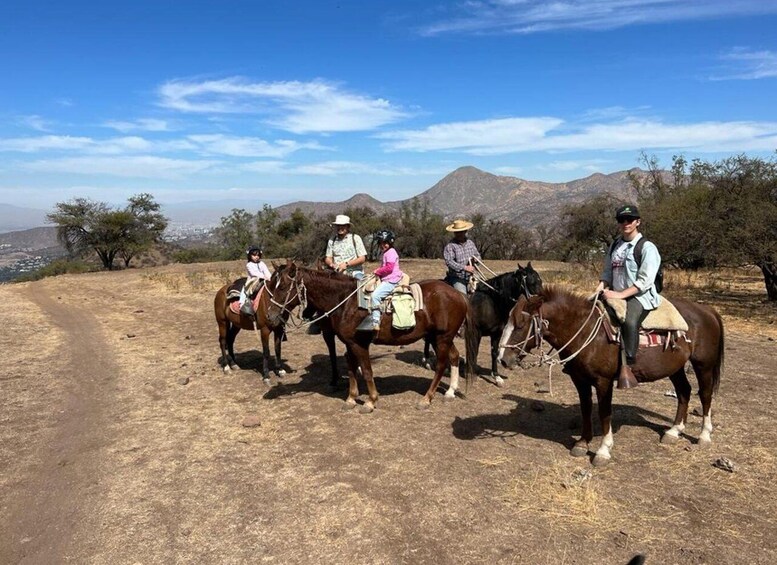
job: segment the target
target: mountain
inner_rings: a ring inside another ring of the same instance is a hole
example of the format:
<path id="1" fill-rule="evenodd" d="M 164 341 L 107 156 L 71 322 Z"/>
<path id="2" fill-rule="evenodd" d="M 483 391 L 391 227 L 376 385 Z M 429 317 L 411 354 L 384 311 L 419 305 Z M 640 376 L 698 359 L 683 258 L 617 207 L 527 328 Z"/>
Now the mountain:
<path id="1" fill-rule="evenodd" d="M 628 177 L 629 173 L 641 176 L 647 174 L 638 168 L 607 174 L 596 173 L 584 178 L 564 183 L 549 183 L 491 174 L 471 166 L 463 166 L 450 173 L 433 186 L 415 197 L 428 203 L 431 210 L 448 219 L 471 216 L 479 213 L 487 218 L 511 221 L 526 227 L 531 227 L 544 223 L 558 213 L 564 205 L 583 201 L 598 194 L 608 193 L 624 201 L 633 201 L 637 198 Z M 402 204 L 411 200 L 387 202 L 381 202 L 366 194 L 358 194 L 343 202 L 295 202 L 275 208 L 284 218 L 297 209 L 320 216 L 332 216 L 350 207 L 367 206 L 379 214 L 398 210 Z"/>
<path id="2" fill-rule="evenodd" d="M 43 210 L 0 203 L 0 233 L 22 230 L 48 225 L 46 218 L 47 211 Z"/>
<path id="3" fill-rule="evenodd" d="M 321 202 L 299 201 L 277 207 L 273 209 L 278 212 L 281 217 L 286 217 L 298 209 L 307 214 L 313 214 L 317 216 L 332 216 L 343 213 L 348 208 L 355 208 L 364 207 L 372 209 L 379 215 L 385 213 L 390 213 L 399 210 L 401 201 L 383 203 L 369 195 L 364 193 L 359 193 L 344 201 L 338 202 Z"/>

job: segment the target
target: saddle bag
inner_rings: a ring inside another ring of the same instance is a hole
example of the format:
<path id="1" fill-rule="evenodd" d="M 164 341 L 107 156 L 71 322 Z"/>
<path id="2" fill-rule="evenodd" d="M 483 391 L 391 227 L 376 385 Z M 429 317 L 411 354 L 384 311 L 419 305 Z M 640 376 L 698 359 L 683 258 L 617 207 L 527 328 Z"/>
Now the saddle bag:
<path id="1" fill-rule="evenodd" d="M 411 293 L 395 293 L 391 295 L 391 307 L 393 311 L 392 320 L 392 328 L 403 330 L 414 328 L 416 323 L 414 311 L 415 307 L 415 302 Z"/>

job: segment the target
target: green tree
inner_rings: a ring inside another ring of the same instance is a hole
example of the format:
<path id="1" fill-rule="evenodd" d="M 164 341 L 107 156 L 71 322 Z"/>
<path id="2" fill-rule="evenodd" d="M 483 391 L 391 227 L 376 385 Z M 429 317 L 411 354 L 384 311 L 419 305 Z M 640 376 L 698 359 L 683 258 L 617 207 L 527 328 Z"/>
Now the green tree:
<path id="1" fill-rule="evenodd" d="M 144 193 L 130 197 L 125 211 L 131 215 L 131 222 L 125 238 L 124 245 L 120 247 L 119 254 L 124 261 L 125 267 L 129 267 L 131 259 L 139 253 L 147 251 L 160 241 L 169 221 L 160 213 L 161 206 L 156 202 L 151 194 Z"/>
<path id="2" fill-rule="evenodd" d="M 608 194 L 603 194 L 594 197 L 580 204 L 567 205 L 562 209 L 560 228 L 561 237 L 557 241 L 555 252 L 564 260 L 589 261 L 608 248 L 617 233 L 617 227 L 614 220 L 613 214 L 619 203 L 614 197 Z"/>
<path id="3" fill-rule="evenodd" d="M 216 235 L 217 239 L 222 246 L 226 257 L 231 258 L 244 257 L 247 249 L 255 240 L 254 226 L 255 224 L 253 215 L 248 212 L 244 209 L 232 209 L 230 216 L 221 218 L 221 224 L 216 230 Z"/>
<path id="4" fill-rule="evenodd" d="M 83 198 L 78 198 L 65 202 L 57 203 L 53 212 L 47 215 L 48 220 L 57 225 L 57 236 L 71 256 L 82 256 L 89 251 L 95 251 L 104 268 L 112 271 L 116 256 L 123 254 L 129 255 L 126 264 L 137 251 L 146 249 L 160 238 L 167 224 L 166 220 L 159 213 L 159 207 L 148 194 L 142 194 L 131 198 L 127 207 L 121 210 L 113 210 L 105 203 Z"/>

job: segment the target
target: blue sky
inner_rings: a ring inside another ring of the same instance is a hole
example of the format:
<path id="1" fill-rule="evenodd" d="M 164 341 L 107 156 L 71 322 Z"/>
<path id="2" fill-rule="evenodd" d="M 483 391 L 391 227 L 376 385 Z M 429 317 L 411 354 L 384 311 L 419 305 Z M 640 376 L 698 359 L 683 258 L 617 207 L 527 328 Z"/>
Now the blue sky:
<path id="1" fill-rule="evenodd" d="M 114 2 L 11 0 L 0 7 L 0 202 L 43 208 L 79 195 L 118 204 L 138 192 L 150 192 L 162 203 L 210 200 L 238 200 L 275 205 L 299 199 L 341 200 L 364 191 L 383 201 L 407 198 L 424 190 L 459 166 L 472 165 L 496 174 L 556 182 L 638 166 L 641 150 L 669 164 L 674 153 L 711 160 L 736 153 L 772 157 L 777 146 L 777 0 L 572 0 L 549 2 L 528 0 L 394 1 Z"/>

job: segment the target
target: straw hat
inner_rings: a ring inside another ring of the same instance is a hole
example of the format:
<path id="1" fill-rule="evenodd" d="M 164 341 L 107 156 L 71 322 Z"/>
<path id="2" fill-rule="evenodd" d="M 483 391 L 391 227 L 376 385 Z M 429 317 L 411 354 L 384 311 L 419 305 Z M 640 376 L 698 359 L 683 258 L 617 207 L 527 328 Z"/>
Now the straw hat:
<path id="1" fill-rule="evenodd" d="M 344 225 L 350 225 L 351 223 L 349 216 L 345 215 L 337 215 L 334 221 L 331 225 L 335 226 Z"/>
<path id="2" fill-rule="evenodd" d="M 461 219 L 457 219 L 451 224 L 446 227 L 446 231 L 451 232 L 456 232 L 467 231 L 471 229 L 474 225 L 474 224 L 468 221 Z"/>

